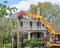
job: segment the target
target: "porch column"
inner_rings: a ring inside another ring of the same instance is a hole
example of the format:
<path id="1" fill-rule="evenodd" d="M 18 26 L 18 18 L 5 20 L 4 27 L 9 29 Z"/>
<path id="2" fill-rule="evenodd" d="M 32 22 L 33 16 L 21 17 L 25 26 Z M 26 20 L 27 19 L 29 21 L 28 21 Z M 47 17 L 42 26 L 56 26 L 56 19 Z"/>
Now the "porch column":
<path id="1" fill-rule="evenodd" d="M 32 33 L 28 32 L 28 41 L 30 38 L 30 34 Z"/>
<path id="2" fill-rule="evenodd" d="M 44 32 L 44 36 L 46 36 L 46 32 Z"/>

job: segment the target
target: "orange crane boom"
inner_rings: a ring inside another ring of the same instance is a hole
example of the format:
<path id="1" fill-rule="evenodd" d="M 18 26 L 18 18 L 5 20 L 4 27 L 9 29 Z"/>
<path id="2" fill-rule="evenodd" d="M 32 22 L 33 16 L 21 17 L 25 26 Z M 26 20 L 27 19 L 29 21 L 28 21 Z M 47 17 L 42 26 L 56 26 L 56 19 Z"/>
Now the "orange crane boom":
<path id="1" fill-rule="evenodd" d="M 49 24 L 42 16 L 35 14 L 28 12 L 24 15 L 28 15 L 26 16 L 39 20 L 39 22 L 40 22 L 46 27 L 47 27 L 51 34 L 54 34 L 55 32 L 54 27 L 53 29 L 52 25 Z"/>

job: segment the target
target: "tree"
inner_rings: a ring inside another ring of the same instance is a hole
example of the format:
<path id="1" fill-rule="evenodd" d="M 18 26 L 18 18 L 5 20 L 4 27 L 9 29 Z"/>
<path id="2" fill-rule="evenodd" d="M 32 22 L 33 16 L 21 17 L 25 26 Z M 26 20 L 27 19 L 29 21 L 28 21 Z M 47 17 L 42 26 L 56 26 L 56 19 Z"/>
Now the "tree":
<path id="1" fill-rule="evenodd" d="M 9 2 L 5 1 L 2 3 L 0 3 L 0 23 L 1 21 L 0 26 L 0 32 L 1 30 L 0 34 L 1 32 L 0 38 L 0 42 L 4 41 L 2 40 L 4 36 L 5 37 L 9 37 L 8 33 L 9 34 L 11 30 L 11 23 L 10 25 L 11 22 L 8 21 L 10 20 L 5 17 L 8 16 L 12 14 L 12 12 L 14 12 L 18 9 L 15 7 L 10 7 L 6 4 Z M 12 22 L 13 23 L 15 24 L 16 23 Z M 10 12 L 7 12 L 8 11 Z M 8 24 L 7 25 L 7 23 L 8 23 Z M 14 30 L 13 29 L 13 31 L 14 31 Z"/>
<path id="2" fill-rule="evenodd" d="M 3 19 L 1 23 L 0 24 L 1 31 L 0 29 L 1 32 L 0 33 L 2 36 L 2 38 L 3 44 L 10 43 L 13 43 L 12 39 L 14 34 L 16 33 L 17 25 L 17 23 L 12 19 L 4 18 L 4 21 Z M 7 23 L 8 23 L 8 24 L 7 25 Z M 7 40 L 6 41 L 6 39 L 7 39 Z M 9 41 L 9 42 L 8 43 L 8 41 Z M 11 41 L 12 42 L 10 42 L 10 41 Z M 13 46 L 13 45 L 12 44 L 12 46 Z"/>
<path id="3" fill-rule="evenodd" d="M 33 5 L 35 4 L 30 5 L 30 8 L 28 9 L 33 11 L 33 13 L 38 11 L 34 9 L 40 8 L 39 9 L 40 11 L 40 15 L 44 17 L 45 19 L 51 23 L 54 23 L 52 21 L 57 17 L 60 15 L 59 12 L 60 11 L 57 11 L 59 7 L 59 5 L 58 4 L 54 4 L 47 2 L 43 2 L 45 3 L 38 2 L 37 5 Z M 32 7 L 31 8 L 31 6 L 32 6 Z M 34 8 L 34 6 L 35 6 L 35 7 Z M 59 8 L 59 10 L 60 10 L 60 9 Z"/>
<path id="4" fill-rule="evenodd" d="M 30 7 L 29 11 L 33 13 L 37 14 L 37 7 L 33 4 L 31 4 Z"/>
<path id="5" fill-rule="evenodd" d="M 7 6 L 7 3 L 9 2 L 5 1 L 2 3 L 0 3 L 0 18 L 4 17 L 8 15 L 12 14 L 13 11 L 14 13 L 17 9 L 18 8 L 14 7 Z M 7 12 L 8 11 L 10 12 Z"/>
<path id="6" fill-rule="evenodd" d="M 0 30 L 3 34 L 3 37 L 8 37 L 8 33 L 9 34 L 16 32 L 13 30 L 16 30 L 17 26 L 17 24 L 14 20 L 6 18 L 1 22 L 0 26 L 1 24 L 0 28 L 2 29 Z M 8 23 L 8 24 L 7 25 L 7 23 Z"/>
<path id="7" fill-rule="evenodd" d="M 7 9 L 7 6 L 6 5 L 7 1 L 4 1 L 4 3 L 0 3 L 0 18 L 1 18 L 9 13 L 6 12 Z"/>
<path id="8" fill-rule="evenodd" d="M 17 26 L 16 22 L 12 19 L 9 19 L 9 22 L 11 26 L 11 38 L 12 44 L 12 48 L 14 48 L 13 43 L 14 43 L 14 39 L 13 35 L 15 34 L 12 34 L 16 31 L 13 31 L 17 29 L 15 29 Z"/>
<path id="9" fill-rule="evenodd" d="M 7 10 L 9 11 L 9 15 L 12 15 L 12 12 L 14 12 L 18 9 L 15 7 L 9 7 L 8 5 Z"/>

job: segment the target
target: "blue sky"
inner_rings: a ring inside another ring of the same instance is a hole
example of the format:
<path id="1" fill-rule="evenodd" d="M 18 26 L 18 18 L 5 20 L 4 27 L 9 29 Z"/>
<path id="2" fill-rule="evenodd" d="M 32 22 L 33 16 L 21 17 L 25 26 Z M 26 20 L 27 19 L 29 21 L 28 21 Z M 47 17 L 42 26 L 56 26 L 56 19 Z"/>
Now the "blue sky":
<path id="1" fill-rule="evenodd" d="M 55 3 L 60 5 L 60 0 L 6 0 L 9 2 L 6 4 L 12 7 L 17 7 L 19 11 L 20 10 L 28 10 L 30 4 L 37 4 L 37 2 L 48 2 Z M 0 0 L 0 4 L 1 3 L 5 0 Z"/>
<path id="2" fill-rule="evenodd" d="M 11 5 L 19 3 L 19 2 L 23 0 L 6 0 L 8 1 L 7 5 L 11 6 Z M 0 0 L 0 4 L 1 3 L 5 0 Z"/>
<path id="3" fill-rule="evenodd" d="M 21 2 L 21 1 L 27 1 L 27 0 L 7 0 L 8 1 L 8 4 L 6 4 L 10 6 L 14 4 L 18 4 L 19 2 Z M 54 0 L 55 3 L 56 1 L 58 2 L 58 5 L 60 1 L 57 0 Z M 0 0 L 0 3 L 2 3 L 4 0 Z M 46 1 L 46 0 L 42 0 L 42 1 Z M 52 0 L 49 0 L 52 1 Z M 47 1 L 48 1 L 48 0 Z"/>

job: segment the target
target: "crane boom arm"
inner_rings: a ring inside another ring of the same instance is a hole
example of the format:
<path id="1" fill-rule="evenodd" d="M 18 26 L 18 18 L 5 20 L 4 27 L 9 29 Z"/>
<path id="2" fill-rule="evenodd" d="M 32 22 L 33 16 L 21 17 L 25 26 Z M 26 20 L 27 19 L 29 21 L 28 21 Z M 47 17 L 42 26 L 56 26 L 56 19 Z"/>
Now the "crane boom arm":
<path id="1" fill-rule="evenodd" d="M 44 19 L 42 16 L 36 14 L 30 13 L 32 12 L 28 12 L 24 15 L 28 15 L 26 16 L 36 19 L 40 20 L 38 21 L 40 22 L 49 29 L 50 33 L 53 34 L 55 33 L 55 31 L 53 27 L 51 26 L 53 25 L 51 25 L 45 20 Z"/>

